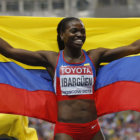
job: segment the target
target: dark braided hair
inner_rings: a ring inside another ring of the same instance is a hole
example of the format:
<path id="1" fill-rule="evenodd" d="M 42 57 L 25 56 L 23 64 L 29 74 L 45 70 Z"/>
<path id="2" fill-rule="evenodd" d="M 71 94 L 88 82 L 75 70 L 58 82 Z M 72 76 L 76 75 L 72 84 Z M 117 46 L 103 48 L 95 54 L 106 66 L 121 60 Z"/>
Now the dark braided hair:
<path id="1" fill-rule="evenodd" d="M 59 23 L 57 27 L 57 41 L 59 49 L 59 50 L 63 50 L 65 46 L 64 47 L 64 43 L 60 36 L 62 32 L 64 32 L 69 21 L 70 22 L 74 20 L 80 21 L 80 19 L 73 17 L 65 17 L 67 18 L 63 18 Z"/>

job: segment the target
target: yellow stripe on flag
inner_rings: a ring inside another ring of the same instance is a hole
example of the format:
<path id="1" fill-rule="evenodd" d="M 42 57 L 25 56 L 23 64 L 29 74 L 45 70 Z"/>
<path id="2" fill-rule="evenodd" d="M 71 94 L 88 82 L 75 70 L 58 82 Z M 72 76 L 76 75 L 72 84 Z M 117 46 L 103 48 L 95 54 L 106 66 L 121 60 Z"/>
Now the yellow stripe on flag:
<path id="1" fill-rule="evenodd" d="M 57 18 L 35 17 L 25 17 L 5 16 L 1 16 L 0 19 L 0 37 L 4 38 L 6 40 L 13 46 L 16 48 L 21 48 L 33 51 L 40 50 L 44 50 L 59 51 L 57 45 L 56 37 L 57 37 L 56 29 L 59 22 L 62 18 Z M 81 18 L 85 25 L 87 33 L 87 37 L 86 42 L 83 47 L 83 49 L 88 50 L 100 47 L 110 48 L 114 48 L 122 46 L 127 45 L 140 38 L 140 18 Z M 34 69 L 40 69 L 40 67 L 32 67 L 24 65 L 20 63 L 17 63 L 20 65 L 25 68 Z M 10 61 L 12 61 L 2 56 L 0 56 L 0 61 L 5 62 Z"/>
<path id="2" fill-rule="evenodd" d="M 0 114 L 0 135 L 4 135 L 4 134 L 11 137 L 17 138 L 19 140 L 38 140 L 37 135 L 35 129 L 31 128 L 28 127 L 28 118 L 23 116 L 15 115 Z"/>

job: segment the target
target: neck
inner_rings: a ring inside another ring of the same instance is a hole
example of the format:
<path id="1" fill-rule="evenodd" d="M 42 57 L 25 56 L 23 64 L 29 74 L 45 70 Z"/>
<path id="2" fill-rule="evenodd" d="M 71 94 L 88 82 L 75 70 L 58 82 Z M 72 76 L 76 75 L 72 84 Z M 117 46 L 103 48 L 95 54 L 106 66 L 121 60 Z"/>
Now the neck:
<path id="1" fill-rule="evenodd" d="M 64 56 L 67 57 L 77 59 L 81 57 L 82 55 L 82 50 L 80 49 L 75 49 L 73 50 L 72 48 L 72 50 L 65 48 L 64 51 Z"/>

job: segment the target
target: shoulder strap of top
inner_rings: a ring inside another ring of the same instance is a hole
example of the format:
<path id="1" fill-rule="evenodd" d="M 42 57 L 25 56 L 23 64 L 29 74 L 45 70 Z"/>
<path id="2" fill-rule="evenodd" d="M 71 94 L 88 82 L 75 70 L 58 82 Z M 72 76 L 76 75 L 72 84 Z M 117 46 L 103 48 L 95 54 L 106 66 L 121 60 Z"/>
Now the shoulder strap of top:
<path id="1" fill-rule="evenodd" d="M 62 49 L 59 53 L 59 57 L 58 60 L 57 65 L 59 65 L 59 63 L 63 61 L 63 51 Z"/>
<path id="2" fill-rule="evenodd" d="M 96 75 L 96 70 L 93 62 L 91 58 L 90 58 L 85 50 L 83 50 L 85 56 L 87 61 L 91 64 L 94 74 L 95 77 Z"/>

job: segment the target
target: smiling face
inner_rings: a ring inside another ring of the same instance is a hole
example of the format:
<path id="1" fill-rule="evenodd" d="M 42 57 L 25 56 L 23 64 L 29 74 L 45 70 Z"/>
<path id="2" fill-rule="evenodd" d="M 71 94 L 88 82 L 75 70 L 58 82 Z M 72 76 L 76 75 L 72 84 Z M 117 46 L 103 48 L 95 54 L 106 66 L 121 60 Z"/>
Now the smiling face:
<path id="1" fill-rule="evenodd" d="M 65 47 L 76 48 L 82 48 L 83 45 L 85 41 L 86 37 L 85 28 L 82 22 L 83 21 L 77 20 L 71 20 L 73 21 L 69 21 L 66 26 L 65 31 L 61 33 L 61 38 L 64 42 Z"/>

